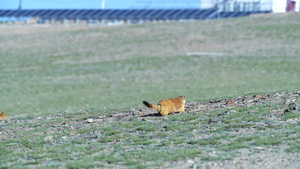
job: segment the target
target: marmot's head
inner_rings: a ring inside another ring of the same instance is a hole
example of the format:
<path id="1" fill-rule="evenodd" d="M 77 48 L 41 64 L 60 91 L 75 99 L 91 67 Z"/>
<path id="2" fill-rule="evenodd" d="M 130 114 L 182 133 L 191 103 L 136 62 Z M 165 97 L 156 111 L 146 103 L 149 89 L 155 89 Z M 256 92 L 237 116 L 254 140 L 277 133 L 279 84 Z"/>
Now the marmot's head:
<path id="1" fill-rule="evenodd" d="M 184 96 L 180 96 L 176 97 L 179 98 L 185 101 L 186 99 L 186 97 Z"/>

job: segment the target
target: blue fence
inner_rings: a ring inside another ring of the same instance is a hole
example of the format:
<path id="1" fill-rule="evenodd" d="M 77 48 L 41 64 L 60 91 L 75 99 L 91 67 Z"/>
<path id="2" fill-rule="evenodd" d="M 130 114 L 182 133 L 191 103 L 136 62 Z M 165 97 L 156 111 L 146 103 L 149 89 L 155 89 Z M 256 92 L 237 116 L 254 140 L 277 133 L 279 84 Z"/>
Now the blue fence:
<path id="1" fill-rule="evenodd" d="M 239 11 L 235 12 L 220 12 L 215 8 L 211 8 L 209 9 L 153 9 L 149 9 L 143 10 L 139 9 L 121 10 L 102 10 L 90 9 L 92 10 L 84 9 L 64 9 L 34 10 L 0 10 L 0 18 L 3 20 L 7 19 L 11 19 L 20 20 L 28 18 L 37 17 L 41 20 L 65 20 L 63 19 L 72 20 L 147 20 L 151 21 L 156 20 L 188 20 L 192 19 L 196 20 L 221 18 L 236 17 L 245 16 L 256 13 L 268 13 L 272 11 L 253 11 L 243 12 Z"/>

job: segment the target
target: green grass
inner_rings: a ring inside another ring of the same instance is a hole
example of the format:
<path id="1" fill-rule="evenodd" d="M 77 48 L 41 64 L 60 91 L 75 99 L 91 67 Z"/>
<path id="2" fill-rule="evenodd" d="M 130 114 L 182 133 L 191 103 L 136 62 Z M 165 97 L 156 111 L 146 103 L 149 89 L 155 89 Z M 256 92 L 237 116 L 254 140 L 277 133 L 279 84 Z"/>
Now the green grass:
<path id="1" fill-rule="evenodd" d="M 113 27 L 32 27 L 20 26 L 11 28 L 1 27 L 0 40 L 0 68 L 1 72 L 0 77 L 1 109 L 11 115 L 18 115 L 23 114 L 30 115 L 53 114 L 59 111 L 76 111 L 80 109 L 94 109 L 104 114 L 107 110 L 118 110 L 130 107 L 141 107 L 143 99 L 154 103 L 163 98 L 175 97 L 183 94 L 187 96 L 188 101 L 198 100 L 202 101 L 219 98 L 240 96 L 252 93 L 263 93 L 286 90 L 297 90 L 300 82 L 298 75 L 300 61 L 298 43 L 300 34 L 299 29 L 295 29 L 299 24 L 296 15 L 283 20 L 277 17 L 256 17 L 233 19 L 179 23 L 175 22 Z M 222 52 L 225 56 L 184 56 L 188 52 Z"/>
<path id="2" fill-rule="evenodd" d="M 299 153 L 300 153 L 300 146 L 299 141 L 297 141 L 295 142 L 290 144 L 288 149 L 286 149 L 286 152 Z"/>
<path id="3" fill-rule="evenodd" d="M 256 115 L 262 118 L 259 122 L 268 122 L 269 114 L 264 113 L 269 110 L 269 106 L 250 106 L 252 107 L 239 108 L 239 112 L 245 112 L 232 115 L 224 115 L 224 118 L 232 121 L 231 125 L 224 122 L 216 123 L 209 123 L 206 119 L 195 127 L 192 122 L 209 117 L 213 117 L 221 112 L 229 111 L 227 109 L 223 109 L 212 111 L 205 113 L 194 113 L 174 114 L 165 119 L 158 117 L 152 120 L 146 121 L 138 119 L 134 122 L 128 121 L 121 121 L 105 122 L 90 124 L 77 124 L 81 121 L 76 120 L 72 121 L 64 130 L 58 130 L 53 137 L 53 141 L 43 141 L 47 135 L 43 133 L 51 128 L 46 120 L 39 120 L 38 125 L 39 131 L 29 130 L 22 132 L 23 137 L 4 140 L 0 146 L 0 158 L 5 162 L 9 162 L 16 168 L 23 166 L 59 167 L 74 168 L 114 167 L 119 166 L 134 168 L 163 167 L 168 162 L 175 162 L 190 159 L 201 159 L 201 162 L 211 161 L 230 160 L 234 159 L 241 150 L 246 149 L 253 149 L 258 146 L 265 147 L 284 145 L 288 145 L 287 153 L 298 153 L 299 124 L 292 124 L 284 123 L 275 128 L 270 128 L 263 130 L 256 128 L 252 128 L 253 121 L 243 121 L 244 125 L 240 127 L 240 122 L 232 120 L 236 118 L 242 119 L 246 119 L 249 110 L 258 110 Z M 167 130 L 166 126 L 170 126 L 176 124 L 181 127 L 174 130 Z M 243 129 L 252 131 L 242 134 L 236 131 Z M 74 130 L 78 133 L 74 135 L 68 135 Z M 13 124 L 7 124 L 11 127 L 17 129 Z M 71 126 L 81 126 L 79 130 Z M 78 134 L 85 136 L 78 138 Z M 209 154 L 215 152 L 213 157 Z M 279 121 L 283 117 L 277 117 Z M 208 131 L 214 130 L 213 134 Z M 25 126 L 29 124 L 23 123 Z M 151 129 L 155 126 L 155 130 Z"/>
<path id="4" fill-rule="evenodd" d="M 282 143 L 282 140 L 280 138 L 270 137 L 264 137 L 255 141 L 255 145 L 259 146 L 264 145 L 277 145 Z"/>
<path id="5" fill-rule="evenodd" d="M 300 55 L 299 44 L 300 34 L 298 14 L 287 17 L 279 16 L 249 17 L 233 19 L 206 21 L 155 23 L 140 25 L 127 25 L 115 27 L 32 27 L 20 26 L 0 27 L 0 109 L 7 113 L 11 121 L 0 123 L 0 128 L 10 131 L 1 134 L 0 155 L 1 162 L 0 168 L 91 168 L 160 168 L 169 167 L 177 162 L 192 159 L 202 162 L 209 161 L 232 160 L 243 150 L 258 147 L 287 146 L 286 153 L 299 153 L 299 123 L 288 123 L 289 119 L 299 118 L 299 114 L 291 112 L 271 118 L 271 111 L 280 107 L 283 103 L 274 103 L 267 105 L 234 108 L 235 114 L 217 116 L 229 109 L 221 109 L 205 112 L 174 114 L 165 118 L 155 117 L 144 120 L 133 115 L 130 120 L 116 119 L 94 123 L 83 123 L 84 120 L 102 115 L 104 116 L 144 107 L 141 102 L 145 100 L 155 103 L 160 99 L 186 95 L 188 102 L 234 97 L 257 93 L 263 94 L 278 91 L 286 91 L 299 90 Z M 221 52 L 224 56 L 186 56 L 186 52 Z M 220 123 L 208 123 L 210 118 L 220 118 Z M 53 136 L 53 140 L 45 141 L 46 136 Z M 256 127 L 256 123 L 269 124 Z M 69 135 L 73 131 L 77 131 L 75 135 Z M 44 119 L 44 115 L 52 118 Z M 280 121 L 278 125 L 273 124 Z M 35 120 L 39 116 L 43 117 Z"/>

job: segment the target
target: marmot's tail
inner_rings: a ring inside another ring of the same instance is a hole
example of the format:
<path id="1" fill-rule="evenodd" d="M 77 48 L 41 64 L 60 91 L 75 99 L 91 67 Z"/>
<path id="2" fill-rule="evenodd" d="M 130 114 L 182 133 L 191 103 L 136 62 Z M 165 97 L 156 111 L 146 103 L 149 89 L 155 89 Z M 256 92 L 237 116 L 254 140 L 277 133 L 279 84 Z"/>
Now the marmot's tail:
<path id="1" fill-rule="evenodd" d="M 146 101 L 143 101 L 143 104 L 149 108 L 153 109 L 157 109 L 157 106 L 150 103 Z"/>

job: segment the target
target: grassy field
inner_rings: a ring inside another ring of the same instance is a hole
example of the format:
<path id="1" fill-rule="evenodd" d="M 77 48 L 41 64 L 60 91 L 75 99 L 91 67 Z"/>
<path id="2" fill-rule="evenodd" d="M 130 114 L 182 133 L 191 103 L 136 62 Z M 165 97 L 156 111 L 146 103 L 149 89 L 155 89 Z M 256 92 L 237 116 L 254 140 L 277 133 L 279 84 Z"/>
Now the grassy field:
<path id="1" fill-rule="evenodd" d="M 112 27 L 40 26 L 0 26 L 0 93 L 1 109 L 11 115 L 33 115 L 52 114 L 57 111 L 66 110 L 71 111 L 84 108 L 88 109 L 107 110 L 142 106 L 142 100 L 156 102 L 160 99 L 186 95 L 189 101 L 199 101 L 257 93 L 299 89 L 300 59 L 299 55 L 300 33 L 299 14 L 293 14 L 288 16 L 283 15 L 252 17 L 233 19 L 207 21 L 187 22 L 152 23 L 141 25 L 128 25 Z M 225 56 L 186 56 L 186 52 L 206 52 L 223 53 Z"/>
<path id="2" fill-rule="evenodd" d="M 187 102 L 198 101 L 202 102 L 216 99 L 258 94 L 300 90 L 300 25 L 299 20 L 300 14 L 262 15 L 232 19 L 204 21 L 149 23 L 141 25 L 129 25 L 96 27 L 92 26 L 64 26 L 30 25 L 0 26 L 0 107 L 9 117 L 9 121 L 0 123 L 0 128 L 7 132 L 0 137 L 3 141 L 0 145 L 0 168 L 44 167 L 49 168 L 131 167 L 139 168 L 183 165 L 182 159 L 198 159 L 197 165 L 213 161 L 233 160 L 241 154 L 240 150 L 246 149 L 255 153 L 279 153 L 281 149 L 286 153 L 296 153 L 299 157 L 299 122 L 285 122 L 290 119 L 299 118 L 299 113 L 293 112 L 271 119 L 269 112 L 279 108 L 284 103 L 275 103 L 271 106 L 253 106 L 249 108 L 235 108 L 235 113 L 224 117 L 221 123 L 207 123 L 209 119 L 227 110 L 223 109 L 208 112 L 177 114 L 163 118 L 159 117 L 141 120 L 134 116 L 128 120 L 103 121 L 103 123 L 84 123 L 83 120 L 93 117 L 110 115 L 116 113 L 144 108 L 142 104 L 143 99 L 155 103 L 159 100 L 183 95 L 187 96 Z M 223 56 L 186 56 L 191 52 L 223 53 Z"/>

